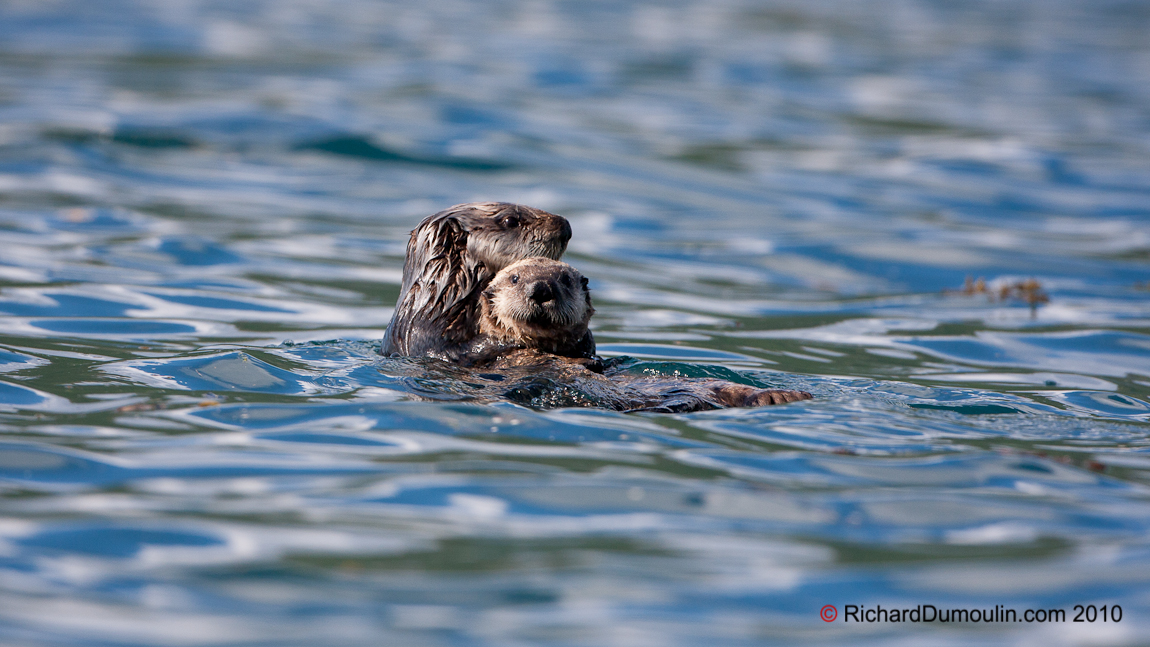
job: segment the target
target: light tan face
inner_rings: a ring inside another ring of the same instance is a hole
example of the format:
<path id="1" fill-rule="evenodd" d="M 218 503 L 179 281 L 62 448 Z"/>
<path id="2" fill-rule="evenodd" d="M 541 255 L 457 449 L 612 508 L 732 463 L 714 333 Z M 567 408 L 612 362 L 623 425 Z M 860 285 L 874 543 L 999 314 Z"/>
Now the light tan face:
<path id="1" fill-rule="evenodd" d="M 486 217 L 473 217 L 468 220 L 468 252 L 495 273 L 518 260 L 536 256 L 557 259 L 561 257 L 571 237 L 571 226 L 565 218 L 545 211 L 524 206 L 504 203 L 486 203 L 473 206 L 474 215 L 482 214 Z"/>
<path id="2" fill-rule="evenodd" d="M 516 262 L 506 267 L 495 276 L 484 293 L 484 321 L 480 324 L 490 332 L 496 330 L 524 341 L 543 338 L 550 339 L 567 334 L 576 334 L 575 329 L 583 333 L 594 310 L 591 305 L 586 279 L 576 270 L 566 263 L 536 256 Z"/>

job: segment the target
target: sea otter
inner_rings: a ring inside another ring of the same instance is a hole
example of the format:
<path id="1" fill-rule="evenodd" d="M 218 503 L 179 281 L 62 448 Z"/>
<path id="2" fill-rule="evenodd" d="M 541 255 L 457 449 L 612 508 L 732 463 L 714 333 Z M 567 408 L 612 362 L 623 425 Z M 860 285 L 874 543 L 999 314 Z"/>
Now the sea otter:
<path id="1" fill-rule="evenodd" d="M 472 363 L 481 362 L 484 352 L 492 362 L 496 350 L 528 349 L 569 358 L 594 358 L 596 348 L 588 323 L 595 311 L 591 304 L 588 280 L 567 263 L 536 256 L 516 262 L 498 272 L 480 298 L 479 335 L 472 347 Z"/>
<path id="2" fill-rule="evenodd" d="M 497 202 L 457 204 L 426 218 L 412 231 L 408 243 L 401 290 L 392 319 L 384 335 L 380 353 L 386 356 L 431 356 L 452 361 L 457 360 L 462 348 L 478 334 L 479 294 L 499 271 L 515 261 L 529 257 L 560 258 L 571 237 L 570 223 L 563 217 L 527 206 Z"/>
<path id="3" fill-rule="evenodd" d="M 711 378 L 658 377 L 626 374 L 598 358 L 588 323 L 594 312 L 586 279 L 571 265 L 545 257 L 523 259 L 504 268 L 494 277 L 480 299 L 479 335 L 473 340 L 467 362 L 473 367 L 498 373 L 479 374 L 484 379 L 498 378 L 507 385 L 503 397 L 536 406 L 604 406 L 623 411 L 644 411 L 685 412 L 727 407 L 752 407 L 811 399 L 810 392 L 759 388 Z"/>

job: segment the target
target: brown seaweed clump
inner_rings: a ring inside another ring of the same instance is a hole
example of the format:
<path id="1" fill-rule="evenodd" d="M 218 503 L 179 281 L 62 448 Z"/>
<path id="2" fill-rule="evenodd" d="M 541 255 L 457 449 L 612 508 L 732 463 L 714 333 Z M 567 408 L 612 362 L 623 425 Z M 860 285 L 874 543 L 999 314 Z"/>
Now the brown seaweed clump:
<path id="1" fill-rule="evenodd" d="M 989 286 L 982 276 L 975 279 L 967 275 L 963 287 L 959 290 L 944 290 L 944 294 L 959 294 L 967 296 L 985 295 L 991 302 L 1022 301 L 1030 307 L 1032 317 L 1036 316 L 1038 305 L 1049 303 L 1050 299 L 1038 280 L 1034 278 L 999 284 L 995 287 Z"/>

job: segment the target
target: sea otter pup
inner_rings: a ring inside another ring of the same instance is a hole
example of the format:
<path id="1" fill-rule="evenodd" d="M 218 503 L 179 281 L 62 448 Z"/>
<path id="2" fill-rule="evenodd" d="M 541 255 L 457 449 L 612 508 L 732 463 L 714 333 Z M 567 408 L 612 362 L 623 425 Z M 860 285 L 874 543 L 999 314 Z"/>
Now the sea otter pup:
<path id="1" fill-rule="evenodd" d="M 425 218 L 412 232 L 408 243 L 401 290 L 393 316 L 382 341 L 381 353 L 386 356 L 432 356 L 451 361 L 457 360 L 462 348 L 478 334 L 478 296 L 492 278 L 507 265 L 527 257 L 560 258 L 571 237 L 570 223 L 563 217 L 526 206 L 499 202 L 460 204 Z"/>
<path id="2" fill-rule="evenodd" d="M 586 279 L 570 265 L 546 258 L 530 258 L 511 264 L 498 273 L 481 296 L 479 335 L 473 342 L 468 362 L 473 366 L 505 373 L 483 377 L 513 378 L 503 396 L 527 404 L 543 406 L 605 406 L 624 411 L 645 410 L 671 412 L 685 412 L 727 407 L 752 407 L 811 399 L 811 393 L 790 390 L 762 389 L 711 378 L 700 379 L 628 375 L 605 367 L 605 363 L 595 356 L 595 343 L 587 324 L 594 313 Z"/>
<path id="3" fill-rule="evenodd" d="M 499 272 L 483 292 L 480 300 L 479 335 L 472 347 L 472 362 L 482 362 L 484 353 L 490 361 L 500 351 L 527 349 L 570 358 L 594 358 L 596 345 L 587 324 L 595 311 L 591 304 L 588 280 L 568 264 L 547 258 L 535 257 L 515 262 Z"/>

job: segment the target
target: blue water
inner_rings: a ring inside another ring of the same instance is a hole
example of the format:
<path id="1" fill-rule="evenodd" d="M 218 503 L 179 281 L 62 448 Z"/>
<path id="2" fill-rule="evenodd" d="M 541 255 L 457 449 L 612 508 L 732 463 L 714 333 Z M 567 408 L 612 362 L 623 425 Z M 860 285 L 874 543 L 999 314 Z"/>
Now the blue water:
<path id="1" fill-rule="evenodd" d="M 717 1 L 704 3 L 490 2 L 52 0 L 0 4 L 0 645 L 270 645 L 1150 645 L 1150 603 L 1150 5 L 1144 2 Z M 375 354 L 398 292 L 406 235 L 425 214 L 474 199 L 522 202 L 567 216 L 575 232 L 566 259 L 592 280 L 595 337 L 604 356 L 629 356 L 637 373 L 727 376 L 749 384 L 810 390 L 816 399 L 777 407 L 663 416 L 477 402 L 447 374 Z M 847 608 L 1063 609 L 1065 622 L 847 623 Z M 1074 623 L 1074 605 L 1121 606 L 1121 618 Z M 1015 285 L 1033 278 L 1049 300 L 1029 303 Z"/>

